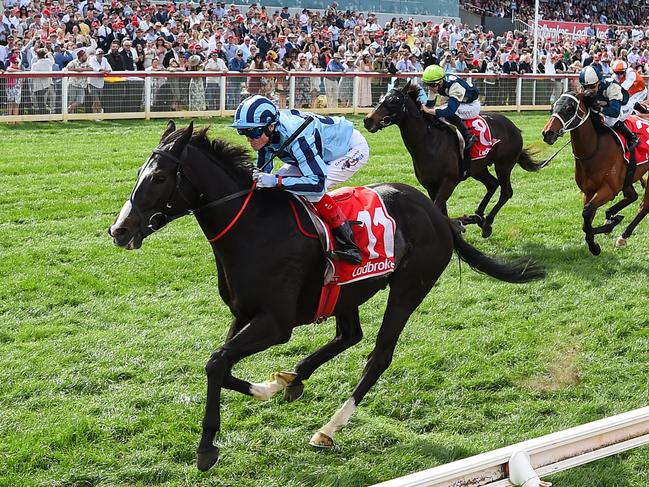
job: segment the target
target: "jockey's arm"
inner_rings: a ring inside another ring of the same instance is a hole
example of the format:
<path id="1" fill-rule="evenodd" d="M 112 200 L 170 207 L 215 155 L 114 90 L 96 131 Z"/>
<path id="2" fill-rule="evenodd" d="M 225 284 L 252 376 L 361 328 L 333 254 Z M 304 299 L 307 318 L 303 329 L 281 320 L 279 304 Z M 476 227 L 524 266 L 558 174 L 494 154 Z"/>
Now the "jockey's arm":
<path id="1" fill-rule="evenodd" d="M 637 78 L 635 70 L 631 69 L 629 69 L 626 73 L 625 81 L 621 84 L 622 88 L 623 88 L 628 91 L 629 89 L 633 84 L 636 80 Z"/>
<path id="2" fill-rule="evenodd" d="M 326 187 L 325 183 L 328 169 L 316 142 L 314 133 L 301 136 L 291 145 L 290 151 L 297 163 L 302 176 L 283 176 L 281 180 L 281 187 L 286 190 L 297 193 L 302 195 L 311 201 L 319 201 L 324 193 Z"/>
<path id="3" fill-rule="evenodd" d="M 615 118 L 619 117 L 622 105 L 623 98 L 623 94 L 622 89 L 620 85 L 616 83 L 611 83 L 604 93 L 608 100 L 608 104 L 601 110 L 603 114 L 609 117 Z"/>
<path id="4" fill-rule="evenodd" d="M 448 117 L 456 114 L 456 112 L 460 105 L 460 101 L 456 98 L 452 96 L 449 96 L 446 107 L 442 109 L 435 109 L 435 113 L 439 118 Z"/>
<path id="5" fill-rule="evenodd" d="M 259 170 L 266 173 L 271 173 L 273 169 L 274 164 L 268 164 L 268 162 L 272 156 L 271 152 L 265 147 L 258 151 L 257 157 L 257 161 L 256 165 Z"/>

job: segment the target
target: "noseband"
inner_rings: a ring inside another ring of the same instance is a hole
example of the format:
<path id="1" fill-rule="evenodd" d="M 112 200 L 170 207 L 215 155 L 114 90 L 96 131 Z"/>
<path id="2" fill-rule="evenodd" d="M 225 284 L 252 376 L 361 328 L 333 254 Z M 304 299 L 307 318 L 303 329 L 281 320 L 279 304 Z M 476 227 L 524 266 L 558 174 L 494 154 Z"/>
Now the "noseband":
<path id="1" fill-rule="evenodd" d="M 215 207 L 249 193 L 255 189 L 255 185 L 248 189 L 242 190 L 218 199 L 207 203 L 195 209 L 190 208 L 193 204 L 190 199 L 183 194 L 183 187 L 181 184 L 183 178 L 195 189 L 196 187 L 182 170 L 182 161 L 168 150 L 156 148 L 152 152 L 152 154 L 176 164 L 176 180 L 174 189 L 168 199 L 163 211 L 154 212 L 149 218 L 147 224 L 143 213 L 136 205 L 133 199 L 134 190 L 130 195 L 129 200 L 134 213 L 137 215 L 140 222 L 140 230 L 143 236 L 147 236 L 155 232 L 174 220 L 193 213 L 197 213 L 209 208 Z M 179 196 L 187 205 L 188 209 L 174 214 L 173 209 L 176 202 L 173 200 Z M 199 192 L 199 200 L 203 199 L 203 194 Z"/>
<path id="2" fill-rule="evenodd" d="M 561 136 L 565 133 L 570 132 L 578 128 L 586 122 L 590 114 L 590 108 L 586 107 L 585 111 L 581 109 L 581 103 L 579 99 L 573 95 L 568 93 L 563 93 L 559 99 L 564 98 L 568 98 L 576 102 L 577 107 L 573 116 L 567 120 L 564 120 L 559 113 L 553 113 L 551 117 L 557 118 L 561 122 L 562 126 L 559 132 L 559 136 Z M 570 127 L 576 119 L 579 122 L 574 127 Z"/>
<path id="3" fill-rule="evenodd" d="M 389 93 L 384 96 L 380 101 L 379 99 L 379 105 L 381 105 L 389 95 L 395 95 L 400 100 L 401 104 L 401 113 L 405 115 L 406 111 L 405 94 L 397 89 L 392 89 Z M 395 123 L 395 118 L 398 114 L 398 109 L 396 113 L 386 115 L 378 122 L 381 126 L 383 128 L 387 127 Z"/>

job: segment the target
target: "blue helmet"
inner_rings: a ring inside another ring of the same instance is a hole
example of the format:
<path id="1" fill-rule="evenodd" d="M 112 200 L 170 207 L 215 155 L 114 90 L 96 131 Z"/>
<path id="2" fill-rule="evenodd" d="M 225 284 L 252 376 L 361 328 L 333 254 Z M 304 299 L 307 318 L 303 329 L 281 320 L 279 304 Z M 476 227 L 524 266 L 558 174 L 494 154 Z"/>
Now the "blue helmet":
<path id="1" fill-rule="evenodd" d="M 582 86 L 588 86 L 593 85 L 602 80 L 603 76 L 600 70 L 596 69 L 592 66 L 588 66 L 581 70 L 579 77 L 579 81 Z"/>
<path id="2" fill-rule="evenodd" d="M 279 111 L 273 102 L 269 99 L 260 95 L 255 95 L 242 101 L 236 111 L 232 127 L 240 129 L 259 127 L 266 126 L 276 122 L 279 116 Z"/>

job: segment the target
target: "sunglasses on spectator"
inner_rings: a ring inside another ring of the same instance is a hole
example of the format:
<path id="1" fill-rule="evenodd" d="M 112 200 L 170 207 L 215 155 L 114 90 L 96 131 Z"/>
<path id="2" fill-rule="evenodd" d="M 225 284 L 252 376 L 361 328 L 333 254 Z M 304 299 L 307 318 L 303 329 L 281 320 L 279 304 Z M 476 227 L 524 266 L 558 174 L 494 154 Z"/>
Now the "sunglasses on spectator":
<path id="1" fill-rule="evenodd" d="M 237 129 L 238 134 L 241 135 L 245 136 L 248 138 L 253 139 L 257 139 L 261 137 L 264 133 L 265 131 L 265 127 L 261 126 L 263 127 L 255 127 L 251 128 Z"/>

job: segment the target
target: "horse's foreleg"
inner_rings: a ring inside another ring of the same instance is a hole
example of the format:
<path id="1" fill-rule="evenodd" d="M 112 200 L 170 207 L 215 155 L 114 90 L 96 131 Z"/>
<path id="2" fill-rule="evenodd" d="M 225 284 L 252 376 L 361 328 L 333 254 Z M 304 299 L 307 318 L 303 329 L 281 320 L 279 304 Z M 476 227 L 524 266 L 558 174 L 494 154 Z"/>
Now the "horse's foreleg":
<path id="1" fill-rule="evenodd" d="M 593 203 L 593 198 L 585 205 L 582 212 L 583 222 L 582 228 L 585 234 L 585 239 L 590 251 L 594 255 L 599 255 L 601 252 L 601 248 L 594 240 L 594 234 L 592 226 L 592 222 L 597 209 L 597 205 Z"/>
<path id="2" fill-rule="evenodd" d="M 475 214 L 483 219 L 485 210 L 486 210 L 488 204 L 493 196 L 499 185 L 498 179 L 491 174 L 485 165 L 480 172 L 471 176 L 475 179 L 482 183 L 485 187 L 487 191 L 477 208 Z"/>
<path id="3" fill-rule="evenodd" d="M 205 367 L 208 381 L 206 407 L 203 421 L 201 439 L 197 451 L 197 467 L 202 471 L 209 470 L 218 460 L 219 450 L 213 443 L 216 436 L 220 429 L 220 396 L 225 376 L 235 363 L 244 358 L 253 354 L 264 350 L 275 344 L 284 343 L 291 337 L 291 326 L 279 324 L 291 322 L 275 319 L 271 314 L 265 313 L 254 317 L 250 323 L 245 326 L 211 356 Z"/>
<path id="4" fill-rule="evenodd" d="M 316 369 L 323 364 L 352 346 L 360 342 L 363 336 L 358 311 L 358 307 L 345 313 L 336 315 L 336 334 L 335 338 L 313 353 L 299 362 L 296 367 L 295 376 L 286 389 L 284 395 L 285 399 L 289 401 L 293 401 L 301 397 L 304 388 L 303 381 L 308 379 Z"/>
<path id="5" fill-rule="evenodd" d="M 450 197 L 458 183 L 457 179 L 446 177 L 442 181 L 439 187 L 436 195 L 434 201 L 435 205 L 439 207 L 446 216 L 447 214 L 447 201 Z"/>

